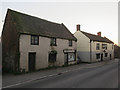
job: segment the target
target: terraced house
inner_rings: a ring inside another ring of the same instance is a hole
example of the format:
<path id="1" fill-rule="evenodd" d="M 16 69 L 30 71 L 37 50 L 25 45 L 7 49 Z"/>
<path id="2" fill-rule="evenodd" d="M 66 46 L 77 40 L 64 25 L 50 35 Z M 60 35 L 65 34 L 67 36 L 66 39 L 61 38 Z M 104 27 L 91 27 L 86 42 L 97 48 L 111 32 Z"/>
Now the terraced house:
<path id="1" fill-rule="evenodd" d="M 114 43 L 112 41 L 105 37 L 101 37 L 101 32 L 98 32 L 97 35 L 91 34 L 80 30 L 80 26 L 78 23 L 77 28 L 77 30 L 74 34 L 74 35 L 77 39 L 77 54 L 78 60 L 80 60 L 82 62 L 94 62 L 106 60 L 110 60 L 114 58 Z"/>
<path id="2" fill-rule="evenodd" d="M 45 67 L 52 66 L 61 66 L 65 64 L 72 64 L 76 63 L 76 59 L 77 39 L 71 33 L 63 23 L 61 24 L 56 23 L 52 22 L 42 19 L 32 16 L 15 11 L 10 9 L 8 9 L 6 16 L 4 25 L 2 33 L 2 50 L 3 62 L 3 67 L 4 69 L 8 69 L 14 71 L 32 71 L 36 69 L 47 68 Z"/>

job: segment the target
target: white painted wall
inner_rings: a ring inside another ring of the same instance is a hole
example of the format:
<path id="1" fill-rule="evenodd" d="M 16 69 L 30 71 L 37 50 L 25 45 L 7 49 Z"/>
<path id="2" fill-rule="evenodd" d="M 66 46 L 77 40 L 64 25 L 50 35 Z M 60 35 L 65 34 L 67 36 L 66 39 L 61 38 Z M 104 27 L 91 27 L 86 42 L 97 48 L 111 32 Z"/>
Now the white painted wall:
<path id="1" fill-rule="evenodd" d="M 85 62 L 89 62 L 90 60 L 90 39 L 83 34 L 82 32 L 78 31 L 77 30 L 74 34 L 74 35 L 77 39 L 77 55 L 79 58 L 78 57 L 78 61 L 80 57 L 81 61 Z"/>
<path id="2" fill-rule="evenodd" d="M 110 60 L 110 53 L 112 55 L 111 59 L 115 58 L 114 57 L 114 46 L 115 45 L 111 44 L 105 42 L 101 42 L 93 41 L 91 42 L 92 46 L 92 62 L 101 61 L 101 56 L 100 59 L 96 59 L 96 54 L 98 53 L 102 54 L 100 53 L 104 53 L 103 54 L 103 60 Z M 105 49 L 106 53 L 108 53 L 108 55 L 109 56 L 105 57 L 105 52 L 103 52 L 104 50 L 103 48 L 102 50 L 102 44 L 107 44 L 107 49 L 106 51 Z M 96 50 L 96 44 L 99 43 L 100 45 L 100 50 Z M 112 45 L 113 45 L 113 49 L 112 50 Z"/>
<path id="3" fill-rule="evenodd" d="M 20 41 L 19 39 L 20 43 L 19 47 L 20 53 L 20 68 L 22 69 L 26 69 L 24 70 L 28 71 L 28 52 L 36 52 L 36 69 L 44 68 L 48 67 L 49 63 L 48 62 L 48 55 L 49 51 L 53 50 L 53 49 L 57 51 L 57 57 L 55 65 L 60 65 L 58 66 L 64 65 L 64 55 L 63 50 L 66 49 L 75 49 L 76 51 L 77 47 L 77 44 L 74 40 L 73 42 L 73 46 L 71 47 L 69 47 L 68 42 L 68 40 L 63 39 L 59 39 L 57 38 L 56 40 L 57 46 L 50 46 L 50 38 L 44 37 L 39 36 L 39 45 L 31 45 L 31 35 L 22 35 L 24 34 L 20 35 Z M 76 62 L 75 60 L 74 64 Z"/>
<path id="4" fill-rule="evenodd" d="M 103 42 L 91 41 L 91 50 L 92 54 L 91 52 L 92 62 L 102 61 L 101 60 L 101 56 L 100 59 L 96 59 L 96 54 L 98 53 L 102 54 L 100 53 L 103 53 L 103 60 L 110 60 L 110 54 L 113 56 L 111 57 L 113 60 L 114 56 L 114 48 L 112 49 L 112 45 L 113 45 L 113 47 L 115 46 L 112 44 L 111 44 Z M 74 34 L 74 35 L 77 39 L 77 56 L 79 56 L 81 60 L 81 61 L 86 62 L 90 62 L 90 39 L 81 32 L 80 31 L 76 31 Z M 107 44 L 107 48 L 106 52 L 108 53 L 108 57 L 105 57 L 105 53 L 104 53 L 102 48 L 102 44 Z M 100 50 L 96 50 L 96 43 L 100 43 Z M 78 59 L 79 61 L 79 58 Z"/>

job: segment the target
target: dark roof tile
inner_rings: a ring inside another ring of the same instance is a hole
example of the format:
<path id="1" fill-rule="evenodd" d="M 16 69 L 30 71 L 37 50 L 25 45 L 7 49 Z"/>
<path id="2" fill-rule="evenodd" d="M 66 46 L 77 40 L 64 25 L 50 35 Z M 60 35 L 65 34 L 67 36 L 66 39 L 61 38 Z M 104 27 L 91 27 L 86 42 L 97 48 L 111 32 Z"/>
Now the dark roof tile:
<path id="1" fill-rule="evenodd" d="M 47 37 L 52 37 L 64 39 L 73 40 L 77 40 L 70 31 L 66 28 L 64 24 L 60 24 L 52 22 L 42 19 L 32 16 L 25 14 L 15 11 L 14 11 L 10 9 L 8 9 L 8 13 L 10 13 L 13 21 L 16 25 L 18 27 L 16 27 L 18 32 L 20 33 L 27 34 L 32 34 L 39 35 Z"/>
<path id="2" fill-rule="evenodd" d="M 90 40 L 95 41 L 101 42 L 114 43 L 112 41 L 105 37 L 103 37 L 96 35 L 85 32 L 81 31 L 83 34 L 87 36 Z"/>

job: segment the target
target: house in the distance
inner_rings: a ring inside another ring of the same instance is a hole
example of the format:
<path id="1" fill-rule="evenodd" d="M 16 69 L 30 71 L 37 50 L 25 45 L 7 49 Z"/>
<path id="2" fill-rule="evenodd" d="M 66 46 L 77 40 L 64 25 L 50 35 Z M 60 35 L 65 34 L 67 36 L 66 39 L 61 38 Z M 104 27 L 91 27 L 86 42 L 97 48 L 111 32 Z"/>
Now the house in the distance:
<path id="1" fill-rule="evenodd" d="M 98 35 L 91 34 L 86 32 L 81 31 L 80 29 L 80 25 L 77 25 L 77 30 L 74 34 L 74 35 L 77 39 L 77 54 L 78 60 L 81 60 L 83 62 L 94 62 L 98 61 L 109 60 L 114 58 L 114 43 L 110 40 L 105 37 L 101 37 L 101 32 L 98 32 Z"/>
<path id="2" fill-rule="evenodd" d="M 76 58 L 77 40 L 73 35 L 62 22 L 62 24 L 60 24 L 52 22 L 42 19 L 32 16 L 15 11 L 10 9 L 8 9 L 2 33 L 2 51 L 3 59 L 2 57 L 3 63 L 3 69 L 5 69 L 15 71 L 32 71 L 36 69 L 47 68 L 45 67 L 52 66 L 61 66 L 65 64 L 72 64 L 76 63 Z"/>
<path id="3" fill-rule="evenodd" d="M 114 45 L 114 56 L 115 58 L 119 58 L 120 60 L 120 46 Z"/>

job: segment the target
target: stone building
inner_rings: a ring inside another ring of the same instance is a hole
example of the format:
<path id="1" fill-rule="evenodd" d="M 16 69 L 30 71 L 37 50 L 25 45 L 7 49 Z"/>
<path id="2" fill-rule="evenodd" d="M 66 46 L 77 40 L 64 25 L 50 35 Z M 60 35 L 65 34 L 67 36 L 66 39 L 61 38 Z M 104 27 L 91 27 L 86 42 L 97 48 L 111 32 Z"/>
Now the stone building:
<path id="1" fill-rule="evenodd" d="M 67 28 L 63 23 L 61 24 L 56 23 L 42 19 L 32 16 L 25 14 L 9 9 L 8 10 L 6 16 L 4 25 L 2 33 L 2 56 L 3 63 L 2 61 L 3 68 L 4 70 L 21 71 L 32 71 L 38 69 L 45 68 L 49 66 L 61 66 L 65 64 L 72 64 L 76 63 L 76 54 L 77 44 L 77 40 L 73 35 Z"/>

